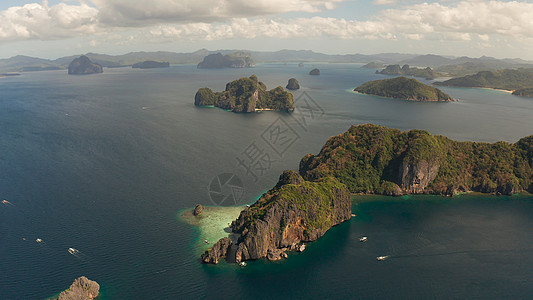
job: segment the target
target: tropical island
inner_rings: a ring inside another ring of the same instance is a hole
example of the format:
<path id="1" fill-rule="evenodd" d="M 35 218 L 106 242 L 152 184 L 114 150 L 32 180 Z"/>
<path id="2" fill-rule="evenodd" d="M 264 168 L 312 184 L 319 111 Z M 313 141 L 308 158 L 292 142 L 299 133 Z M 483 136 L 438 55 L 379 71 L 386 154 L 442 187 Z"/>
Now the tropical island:
<path id="1" fill-rule="evenodd" d="M 68 67 L 68 74 L 73 75 L 86 75 L 91 74 L 102 73 L 103 69 L 101 65 L 96 63 L 93 63 L 87 56 L 83 55 L 82 55 L 71 62 Z"/>
<path id="2" fill-rule="evenodd" d="M 354 89 L 354 91 L 364 94 L 379 96 L 398 99 L 417 101 L 456 101 L 447 94 L 436 88 L 422 83 L 415 79 L 411 79 L 404 77 L 396 77 L 396 78 L 381 80 L 369 81 Z"/>
<path id="3" fill-rule="evenodd" d="M 137 63 L 132 65 L 132 68 L 148 69 L 153 68 L 167 68 L 171 65 L 170 64 L 169 62 L 162 62 L 152 61 L 148 60 L 150 61 L 145 61 Z"/>
<path id="4" fill-rule="evenodd" d="M 308 154 L 300 160 L 299 171 L 283 171 L 277 184 L 256 202 L 242 211 L 237 219 L 230 224 L 231 232 L 237 235 L 236 239 L 222 238 L 202 255 L 202 263 L 217 263 L 226 256 L 228 261 L 239 262 L 264 258 L 275 260 L 287 257 L 286 251 L 303 251 L 305 243 L 313 241 L 324 235 L 331 227 L 350 219 L 351 194 L 378 194 L 396 196 L 408 194 L 431 194 L 452 196 L 459 193 L 475 191 L 485 193 L 509 195 L 521 192 L 533 192 L 533 135 L 521 139 L 513 144 L 505 142 L 487 143 L 455 141 L 443 136 L 433 135 L 423 130 L 402 131 L 372 124 L 351 126 L 347 132 L 330 138 L 322 148 L 318 155 Z"/>
<path id="5" fill-rule="evenodd" d="M 209 88 L 200 88 L 195 95 L 195 106 L 212 106 L 221 108 L 230 111 L 238 113 L 246 113 L 264 110 L 289 111 L 294 111 L 294 104 L 293 95 L 279 86 L 271 90 L 267 90 L 266 85 L 258 80 L 257 75 L 253 75 L 248 78 L 244 77 L 233 81 L 227 84 L 225 91 L 219 92 L 214 92 Z"/>
<path id="6" fill-rule="evenodd" d="M 377 61 L 372 61 L 374 62 L 370 62 L 362 66 L 361 67 L 361 68 L 378 69 L 385 67 L 383 66 L 385 65 L 381 62 Z"/>
<path id="7" fill-rule="evenodd" d="M 506 69 L 494 71 L 482 71 L 475 74 L 450 79 L 443 82 L 436 82 L 435 85 L 443 86 L 464 87 L 470 87 L 489 88 L 507 90 L 512 91 L 524 88 L 529 88 L 533 87 L 533 68 L 524 69 L 523 67 L 518 69 Z"/>
<path id="8" fill-rule="evenodd" d="M 198 64 L 196 68 L 205 68 L 210 69 L 215 68 L 245 68 L 254 67 L 255 63 L 249 53 L 240 51 L 238 51 L 223 55 L 221 53 L 211 54 L 204 57 L 203 61 Z"/>
<path id="9" fill-rule="evenodd" d="M 395 65 L 387 65 L 384 69 L 380 71 L 376 71 L 376 74 L 393 75 L 403 75 L 416 77 L 420 77 L 428 79 L 433 79 L 437 77 L 442 77 L 443 74 L 436 72 L 429 67 L 423 69 L 421 68 L 411 67 L 406 64 L 401 67 L 397 64 Z"/>

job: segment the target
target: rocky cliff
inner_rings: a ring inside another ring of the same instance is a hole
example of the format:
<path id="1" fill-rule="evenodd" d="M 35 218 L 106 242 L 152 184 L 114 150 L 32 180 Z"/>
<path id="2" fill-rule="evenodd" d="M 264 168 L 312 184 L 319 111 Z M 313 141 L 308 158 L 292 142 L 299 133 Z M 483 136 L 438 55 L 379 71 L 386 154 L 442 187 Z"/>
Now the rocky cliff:
<path id="1" fill-rule="evenodd" d="M 211 54 L 207 55 L 197 66 L 197 68 L 246 68 L 255 66 L 255 63 L 249 53 L 237 51 L 226 55 L 222 55 L 221 53 Z"/>
<path id="2" fill-rule="evenodd" d="M 271 90 L 267 90 L 265 84 L 259 81 L 255 75 L 248 78 L 242 78 L 233 81 L 227 84 L 224 92 L 214 92 L 208 88 L 200 88 L 195 95 L 195 106 L 215 106 L 232 112 L 243 113 L 254 112 L 258 110 L 267 110 L 290 111 L 294 110 L 294 103 L 293 96 L 290 92 L 286 91 L 280 86 Z"/>
<path id="3" fill-rule="evenodd" d="M 304 249 L 300 244 L 314 241 L 324 235 L 330 228 L 351 218 L 351 203 L 350 194 L 345 185 L 333 178 L 325 178 L 315 181 L 305 181 L 296 171 L 285 171 L 280 177 L 278 184 L 264 195 L 255 203 L 241 212 L 240 217 L 231 224 L 232 232 L 241 234 L 235 246 L 235 253 L 231 260 L 238 262 L 263 258 L 274 260 L 286 257 L 285 251 Z M 223 250 L 211 255 L 212 250 L 206 252 L 202 258 L 204 262 L 214 262 Z M 229 245 L 227 240 L 221 240 L 216 244 Z"/>
<path id="4" fill-rule="evenodd" d="M 86 56 L 79 56 L 81 57 L 75 59 L 69 64 L 68 69 L 68 74 L 75 75 L 85 75 L 89 74 L 102 73 L 103 69 L 101 65 L 94 63 Z"/>
<path id="5" fill-rule="evenodd" d="M 351 127 L 346 133 L 330 138 L 317 156 L 309 154 L 300 161 L 300 172 L 306 180 L 315 180 L 326 177 L 334 177 L 346 185 L 354 193 L 371 193 L 391 195 L 414 194 L 433 194 L 452 195 L 459 192 L 474 191 L 499 194 L 511 194 L 521 191 L 533 192 L 533 136 L 526 137 L 513 144 L 502 142 L 493 143 L 457 142 L 442 136 L 434 136 L 423 130 L 400 131 L 370 124 Z"/>
<path id="6" fill-rule="evenodd" d="M 98 296 L 100 287 L 98 283 L 94 281 L 90 280 L 84 276 L 83 276 L 76 279 L 72 284 L 70 288 L 60 294 L 58 300 L 88 300 L 96 298 Z"/>

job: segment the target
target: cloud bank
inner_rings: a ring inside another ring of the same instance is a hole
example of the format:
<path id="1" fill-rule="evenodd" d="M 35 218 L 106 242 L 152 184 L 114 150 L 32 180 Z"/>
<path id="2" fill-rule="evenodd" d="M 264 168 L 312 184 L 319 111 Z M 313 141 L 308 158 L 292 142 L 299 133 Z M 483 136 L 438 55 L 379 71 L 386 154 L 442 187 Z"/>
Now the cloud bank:
<path id="1" fill-rule="evenodd" d="M 180 39 L 195 40 L 207 40 L 269 38 L 289 39 L 293 38 L 384 39 L 464 41 L 475 39 L 486 42 L 497 36 L 515 39 L 533 39 L 533 3 L 510 1 L 467 1 L 405 5 L 382 10 L 364 20 L 320 17 L 287 17 L 286 13 L 294 12 L 316 14 L 331 9 L 344 0 L 256 0 L 160 0 L 142 1 L 120 0 L 88 0 L 72 4 L 62 3 L 50 6 L 47 1 L 10 8 L 0 12 L 0 42 L 37 39 L 50 40 L 82 36 L 95 36 L 128 31 L 129 40 L 163 41 Z M 394 4 L 392 0 L 375 0 L 373 4 Z"/>

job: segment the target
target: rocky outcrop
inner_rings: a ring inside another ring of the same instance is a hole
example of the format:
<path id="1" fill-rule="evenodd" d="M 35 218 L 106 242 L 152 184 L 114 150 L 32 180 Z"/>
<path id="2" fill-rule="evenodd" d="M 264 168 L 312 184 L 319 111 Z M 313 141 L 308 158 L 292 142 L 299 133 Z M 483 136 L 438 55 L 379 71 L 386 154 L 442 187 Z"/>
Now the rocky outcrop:
<path id="1" fill-rule="evenodd" d="M 320 75 L 320 70 L 316 68 L 314 69 L 312 69 L 309 73 L 309 75 Z"/>
<path id="2" fill-rule="evenodd" d="M 198 64 L 196 68 L 205 68 L 209 69 L 214 68 L 246 68 L 255 66 L 255 64 L 249 53 L 237 51 L 226 55 L 222 55 L 221 53 L 211 54 L 204 57 L 203 61 Z"/>
<path id="3" fill-rule="evenodd" d="M 231 82 L 226 85 L 226 90 L 222 92 L 214 92 L 208 88 L 200 88 L 196 93 L 194 102 L 196 106 L 213 106 L 237 113 L 245 113 L 254 112 L 258 110 L 294 111 L 294 103 L 293 96 L 290 92 L 286 91 L 280 86 L 268 91 L 264 83 L 258 81 L 257 76 L 253 74 L 251 77 L 238 79 Z"/>
<path id="4" fill-rule="evenodd" d="M 402 75 L 418 77 L 422 77 L 428 79 L 433 79 L 437 77 L 443 76 L 444 75 L 439 73 L 428 67 L 423 69 L 414 67 L 410 67 L 410 66 L 406 64 L 401 67 L 398 65 L 387 65 L 384 69 L 380 71 L 376 71 L 376 74 L 393 75 Z"/>
<path id="5" fill-rule="evenodd" d="M 312 242 L 324 235 L 330 228 L 351 218 L 351 201 L 350 194 L 346 186 L 333 178 L 327 178 L 316 181 L 305 181 L 296 171 L 284 171 L 277 185 L 262 196 L 256 203 L 245 209 L 231 225 L 233 233 L 238 234 L 239 238 L 233 248 L 232 255 L 228 260 L 239 262 L 264 258 L 273 261 L 288 258 L 287 251 L 305 251 L 305 242 Z M 223 238 L 201 256 L 204 263 L 217 263 L 220 258 L 227 255 L 232 241 L 228 238 Z"/>
<path id="6" fill-rule="evenodd" d="M 374 61 L 374 62 L 367 63 L 367 64 L 362 66 L 361 68 L 377 69 L 382 68 L 384 67 L 383 62 L 378 62 Z"/>
<path id="7" fill-rule="evenodd" d="M 170 65 L 170 63 L 168 62 L 146 61 L 142 62 L 140 62 L 132 65 L 132 68 L 148 69 L 153 68 L 168 68 Z"/>
<path id="8" fill-rule="evenodd" d="M 98 73 L 102 73 L 103 69 L 101 65 L 96 63 L 93 63 L 88 57 L 83 55 L 78 58 L 75 59 L 69 64 L 68 69 L 68 74 L 75 75 L 85 75 Z"/>
<path id="9" fill-rule="evenodd" d="M 96 298 L 98 296 L 100 287 L 98 283 L 90 280 L 84 276 L 83 276 L 76 279 L 72 284 L 70 288 L 60 293 L 58 300 L 88 300 Z"/>
<path id="10" fill-rule="evenodd" d="M 218 264 L 219 260 L 225 258 L 232 244 L 232 242 L 230 238 L 229 237 L 225 237 L 216 242 L 211 249 L 206 250 L 204 254 L 203 254 L 201 258 L 203 263 Z"/>
<path id="11" fill-rule="evenodd" d="M 198 215 L 202 214 L 204 208 L 203 207 L 201 204 L 197 204 L 199 205 L 196 205 L 193 211 L 193 215 L 196 216 L 200 216 Z"/>
<path id="12" fill-rule="evenodd" d="M 291 90 L 298 90 L 300 87 L 298 81 L 294 78 L 290 78 L 286 87 L 286 89 Z"/>
<path id="13" fill-rule="evenodd" d="M 397 99 L 416 101 L 444 101 L 446 102 L 455 100 L 447 94 L 436 88 L 422 83 L 415 79 L 403 77 L 390 78 L 392 79 L 376 80 L 367 82 L 354 89 L 354 91 L 364 94 L 379 96 Z"/>
<path id="14" fill-rule="evenodd" d="M 235 261 L 253 260 L 266 257 L 271 260 L 276 260 L 286 255 L 282 254 L 288 250 L 297 250 L 300 243 L 314 241 L 324 235 L 330 228 L 351 218 L 351 201 L 348 189 L 334 178 L 329 178 L 314 182 L 306 181 L 295 171 L 285 171 L 280 177 L 279 183 L 272 189 L 261 197 L 255 204 L 241 212 L 239 218 L 232 223 L 232 231 L 241 235 L 238 240 Z"/>
<path id="15" fill-rule="evenodd" d="M 422 193 L 426 188 L 437 176 L 440 165 L 440 163 L 434 160 L 420 160 L 418 161 L 409 163 L 404 161 L 400 167 L 400 176 L 399 180 L 402 193 L 413 194 L 418 194 Z"/>

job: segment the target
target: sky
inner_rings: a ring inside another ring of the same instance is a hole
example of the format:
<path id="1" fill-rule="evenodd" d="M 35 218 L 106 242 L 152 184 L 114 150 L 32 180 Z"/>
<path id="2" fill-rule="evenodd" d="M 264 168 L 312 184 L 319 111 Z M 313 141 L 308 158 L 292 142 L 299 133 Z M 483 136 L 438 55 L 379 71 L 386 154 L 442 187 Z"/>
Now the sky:
<path id="1" fill-rule="evenodd" d="M 533 1 L 502 1 L 456 0 L 434 1 L 406 0 L 148 0 L 46 0 L 41 2 L 21 0 L 0 0 L 0 59 L 18 55 L 25 55 L 51 59 L 90 52 L 116 55 L 139 51 L 158 51 L 191 52 L 204 48 L 211 50 L 228 49 L 239 49 L 263 51 L 274 51 L 283 49 L 308 50 L 330 54 L 348 54 L 405 53 L 479 57 L 484 55 L 499 58 L 521 58 L 533 61 Z"/>

